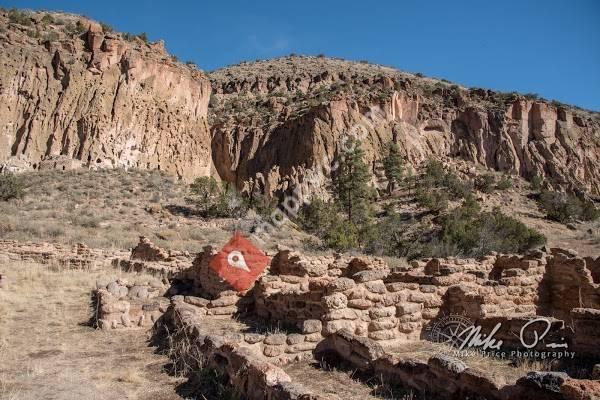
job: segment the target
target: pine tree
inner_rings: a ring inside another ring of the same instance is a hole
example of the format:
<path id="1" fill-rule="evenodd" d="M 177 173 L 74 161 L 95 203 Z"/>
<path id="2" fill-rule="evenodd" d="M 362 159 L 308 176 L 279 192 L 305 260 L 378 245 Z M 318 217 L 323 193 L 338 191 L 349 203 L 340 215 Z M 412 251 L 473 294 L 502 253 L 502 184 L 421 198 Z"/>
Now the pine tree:
<path id="1" fill-rule="evenodd" d="M 403 172 L 403 164 L 399 149 L 396 143 L 391 142 L 388 147 L 386 155 L 382 161 L 385 175 L 388 181 L 387 189 L 389 194 L 391 194 L 398 184 L 399 185 L 401 183 Z"/>
<path id="2" fill-rule="evenodd" d="M 190 185 L 190 189 L 193 195 L 196 196 L 196 202 L 198 206 L 203 214 L 208 214 L 215 204 L 221 192 L 218 182 L 212 177 L 199 177 Z"/>
<path id="3" fill-rule="evenodd" d="M 332 180 L 333 192 L 334 198 L 339 208 L 346 214 L 349 221 L 356 226 L 360 226 L 368 221 L 370 214 L 370 200 L 372 196 L 372 190 L 369 186 L 369 182 L 371 177 L 368 167 L 363 160 L 364 154 L 359 142 L 350 137 L 344 148 L 349 150 L 344 152 L 340 158 L 337 169 L 334 173 Z"/>

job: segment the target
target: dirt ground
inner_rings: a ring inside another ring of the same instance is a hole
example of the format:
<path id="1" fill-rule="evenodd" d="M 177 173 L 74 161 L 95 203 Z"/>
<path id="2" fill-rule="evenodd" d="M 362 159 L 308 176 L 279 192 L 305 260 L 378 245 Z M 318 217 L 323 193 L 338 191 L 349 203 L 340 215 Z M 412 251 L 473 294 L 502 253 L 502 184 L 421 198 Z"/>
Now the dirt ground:
<path id="1" fill-rule="evenodd" d="M 102 272 L 80 271 L 54 269 L 44 265 L 20 263 L 0 266 L 0 270 L 7 276 L 8 286 L 0 291 L 0 400 L 57 399 L 180 399 L 175 390 L 184 380 L 170 376 L 162 371 L 168 361 L 166 357 L 155 353 L 155 349 L 149 346 L 149 332 L 142 330 L 103 332 L 87 325 L 90 315 L 90 290 Z"/>
<path id="2" fill-rule="evenodd" d="M 413 391 L 398 386 L 393 382 L 388 382 L 379 376 L 368 375 L 360 372 L 351 366 L 339 360 L 333 361 L 322 360 L 310 362 L 299 362 L 287 365 L 283 367 L 294 383 L 299 383 L 308 388 L 314 393 L 326 398 L 333 394 L 344 400 L 415 400 L 419 397 Z"/>
<path id="3" fill-rule="evenodd" d="M 461 359 L 469 368 L 478 368 L 484 370 L 492 375 L 496 382 L 504 384 L 514 384 L 518 378 L 526 375 L 530 371 L 539 371 L 548 369 L 548 365 L 541 362 L 534 361 L 515 366 L 510 360 L 506 360 L 478 355 L 471 352 L 460 352 L 453 348 L 443 344 L 434 343 L 426 341 L 418 341 L 416 342 L 409 342 L 386 349 L 387 352 L 400 355 L 427 363 L 430 357 L 440 353 L 452 356 Z"/>

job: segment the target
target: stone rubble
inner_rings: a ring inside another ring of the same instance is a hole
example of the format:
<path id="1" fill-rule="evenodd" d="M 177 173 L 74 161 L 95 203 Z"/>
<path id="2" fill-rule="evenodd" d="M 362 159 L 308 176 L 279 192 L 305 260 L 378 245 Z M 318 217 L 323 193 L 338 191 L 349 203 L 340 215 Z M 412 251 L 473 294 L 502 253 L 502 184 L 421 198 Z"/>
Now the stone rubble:
<path id="1" fill-rule="evenodd" d="M 537 316 L 548 317 L 556 334 L 565 338 L 570 350 L 583 357 L 600 358 L 600 285 L 599 281 L 600 258 L 580 257 L 571 250 L 554 248 L 522 255 L 492 255 L 479 259 L 436 258 L 413 261 L 410 268 L 394 272 L 379 258 L 335 254 L 309 257 L 282 247 L 273 257 L 270 266 L 248 291 L 240 293 L 232 290 L 207 266 L 216 252 L 210 245 L 193 258 L 190 254 L 161 249 L 143 237 L 140 242 L 130 253 L 95 250 L 82 245 L 70 246 L 45 243 L 21 243 L 13 241 L 0 241 L 0 256 L 4 262 L 25 261 L 62 264 L 77 268 L 108 266 L 152 273 L 155 278 L 127 282 L 121 279 L 99 278 L 92 294 L 95 310 L 94 321 L 100 329 L 149 328 L 159 320 L 178 329 L 189 329 L 204 338 L 202 325 L 217 319 L 249 316 L 297 327 L 289 331 L 261 332 L 233 332 L 220 339 L 219 345 L 212 339 L 209 354 L 219 354 L 229 360 L 223 371 L 230 373 L 237 353 L 241 352 L 268 371 L 291 362 L 312 359 L 315 355 L 333 351 L 359 368 L 386 375 L 418 390 L 435 390 L 442 399 L 469 393 L 486 394 L 495 399 L 522 398 L 542 393 L 549 398 L 575 399 L 586 398 L 583 393 L 598 393 L 597 381 L 539 374 L 526 376 L 516 382 L 500 385 L 483 371 L 471 368 L 460 361 L 438 356 L 425 363 L 386 353 L 386 349 L 427 338 L 428 328 L 442 315 L 459 314 L 488 329 L 501 322 L 503 328 L 494 336 L 513 346 L 523 325 Z M 270 393 L 282 389 L 279 384 L 262 388 Z M 5 277 L 0 274 L 0 287 L 5 287 Z M 594 369 L 589 376 L 595 380 L 599 373 Z M 435 386 L 434 381 L 446 382 L 443 386 Z M 536 348 L 544 347 L 546 341 L 541 341 Z"/>

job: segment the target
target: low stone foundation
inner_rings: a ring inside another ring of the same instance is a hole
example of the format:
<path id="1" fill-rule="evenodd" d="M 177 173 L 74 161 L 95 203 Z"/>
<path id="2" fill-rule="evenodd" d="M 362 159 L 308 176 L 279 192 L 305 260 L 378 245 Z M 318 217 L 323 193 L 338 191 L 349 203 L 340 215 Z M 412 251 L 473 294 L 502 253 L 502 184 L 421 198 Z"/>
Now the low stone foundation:
<path id="1" fill-rule="evenodd" d="M 250 314 L 241 314 L 235 318 L 243 322 L 247 320 L 249 325 L 259 329 L 248 328 L 246 332 L 232 334 L 225 337 L 228 341 L 246 347 L 277 365 L 282 365 L 287 363 L 313 357 L 312 353 L 323 339 L 322 332 L 322 322 L 318 320 L 306 320 L 301 325 L 290 328 L 291 332 L 286 332 L 278 328 L 273 332 L 265 332 L 261 328 L 268 324 L 264 321 L 258 320 Z M 226 313 L 231 306 L 223 305 L 222 298 L 210 301 L 206 299 L 189 296 L 174 296 L 171 300 L 170 318 L 185 324 L 195 324 L 200 330 L 207 331 L 201 326 L 209 326 L 216 320 L 230 319 L 231 315 Z"/>
<path id="2" fill-rule="evenodd" d="M 152 327 L 164 313 L 168 309 L 169 299 L 163 297 L 168 287 L 157 279 L 147 281 L 131 283 L 122 280 L 97 282 L 97 289 L 93 291 L 92 296 L 95 309 L 94 322 L 100 329 L 117 329 L 139 327 Z"/>
<path id="3" fill-rule="evenodd" d="M 391 353 L 378 341 L 356 335 L 347 329 L 341 329 L 327 336 L 322 335 L 322 323 L 318 320 L 305 320 L 298 333 L 267 333 L 239 332 L 232 329 L 222 336 L 210 331 L 211 319 L 225 320 L 229 317 L 207 315 L 210 300 L 205 300 L 203 305 L 193 305 L 180 296 L 175 296 L 163 320 L 175 340 L 185 340 L 187 351 L 201 355 L 202 363 L 193 369 L 213 368 L 228 377 L 228 382 L 240 393 L 250 399 L 319 399 L 310 390 L 292 382 L 290 378 L 280 367 L 293 362 L 307 362 L 332 353 L 350 363 L 356 368 L 382 377 L 391 382 L 399 383 L 428 398 L 450 399 L 463 398 L 479 398 L 503 400 L 540 398 L 570 400 L 600 397 L 600 381 L 570 379 L 566 373 L 550 372 L 531 372 L 513 382 L 499 382 L 495 376 L 484 370 L 470 367 L 463 361 L 445 354 L 437 354 L 424 361 L 405 357 Z"/>
<path id="4" fill-rule="evenodd" d="M 112 264 L 115 268 L 128 272 L 144 273 L 165 279 L 172 280 L 177 278 L 183 271 L 188 270 L 192 266 L 193 256 L 187 252 L 168 250 L 162 249 L 155 245 L 148 239 L 142 236 L 137 246 L 132 249 L 130 257 L 121 257 L 113 259 Z"/>
<path id="5" fill-rule="evenodd" d="M 298 384 L 294 384 L 288 374 L 278 366 L 287 362 L 298 361 L 304 358 L 312 358 L 312 352 L 322 337 L 318 331 L 320 327 L 320 321 L 307 322 L 301 334 L 284 334 L 280 333 L 266 334 L 249 333 L 241 334 L 232 333 L 226 336 L 214 335 L 207 331 L 208 319 L 221 317 L 211 317 L 202 311 L 205 308 L 186 303 L 178 296 L 173 301 L 163 321 L 171 333 L 171 345 L 177 346 L 177 341 L 185 341 L 184 346 L 187 351 L 202 356 L 193 358 L 198 362 L 194 367 L 195 372 L 203 368 L 211 368 L 227 378 L 228 382 L 243 398 L 261 400 L 265 399 L 280 400 L 290 400 L 294 399 L 313 400 L 340 399 L 334 395 L 325 398 L 313 394 L 306 388 Z"/>
<path id="6" fill-rule="evenodd" d="M 21 242 L 9 240 L 0 240 L 0 261 L 9 262 L 13 261 L 28 262 L 32 262 L 44 264 L 55 264 L 71 268 L 103 268 L 111 265 L 113 259 L 121 257 L 129 257 L 129 252 L 125 251 L 92 249 L 81 243 L 72 246 L 42 242 Z"/>
<path id="7" fill-rule="evenodd" d="M 489 373 L 481 369 L 471 368 L 461 360 L 444 354 L 435 355 L 426 362 L 386 353 L 380 344 L 370 339 L 356 336 L 345 328 L 328 337 L 320 346 L 320 350 L 334 352 L 360 369 L 368 369 L 391 380 L 405 384 L 422 394 L 444 399 L 477 398 L 505 400 L 514 399 L 558 399 L 567 400 L 600 398 L 600 381 L 571 379 L 565 372 L 531 372 L 514 383 L 501 384 Z"/>
<path id="8" fill-rule="evenodd" d="M 429 330 L 442 316 L 461 315 L 480 327 L 485 335 L 498 323 L 502 325 L 495 337 L 509 347 L 521 347 L 518 337 L 522 327 L 534 318 L 545 315 L 551 323 L 552 333 L 539 342 L 536 349 L 562 340 L 592 367 L 600 360 L 600 258 L 582 258 L 570 250 L 554 249 L 522 255 L 492 255 L 479 259 L 429 259 L 413 261 L 409 268 L 393 271 L 379 258 L 334 254 L 312 257 L 282 248 L 273 257 L 269 266 L 250 289 L 241 293 L 234 291 L 208 267 L 216 251 L 208 246 L 195 257 L 187 253 L 161 249 L 142 237 L 140 243 L 130 252 L 92 250 L 83 245 L 71 246 L 0 241 L 0 256 L 5 262 L 14 260 L 61 264 L 81 268 L 110 265 L 127 271 L 148 273 L 156 278 L 133 283 L 120 280 L 99 281 L 93 292 L 95 308 L 94 322 L 102 329 L 119 329 L 168 325 L 171 332 L 185 332 L 184 336 L 203 357 L 203 365 L 221 372 L 245 397 L 278 399 L 317 398 L 309 390 L 293 383 L 281 367 L 293 362 L 306 362 L 329 352 L 372 374 L 384 376 L 418 392 L 429 393 L 436 398 L 461 398 L 475 395 L 491 399 L 582 399 L 600 395 L 597 380 L 569 378 L 565 373 L 535 372 L 509 382 L 497 382 L 486 370 L 469 367 L 464 361 L 439 355 L 419 360 L 400 355 L 391 349 L 429 339 Z"/>

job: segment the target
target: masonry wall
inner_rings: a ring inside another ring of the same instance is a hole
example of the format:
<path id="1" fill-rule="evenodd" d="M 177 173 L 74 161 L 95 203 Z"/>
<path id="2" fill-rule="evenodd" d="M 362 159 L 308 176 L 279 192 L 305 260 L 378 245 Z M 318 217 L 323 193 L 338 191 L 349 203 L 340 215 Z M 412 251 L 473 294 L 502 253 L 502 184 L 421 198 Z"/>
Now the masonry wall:
<path id="1" fill-rule="evenodd" d="M 547 307 L 540 311 L 545 315 L 549 315 L 566 320 L 570 320 L 571 310 L 575 308 L 600 308 L 600 283 L 593 278 L 598 272 L 600 257 L 595 260 L 591 258 L 580 258 L 572 253 L 554 249 L 553 256 L 549 258 L 546 275 L 542 284 L 542 290 L 546 288 L 548 301 Z"/>
<path id="2" fill-rule="evenodd" d="M 101 329 L 117 329 L 139 327 L 151 327 L 166 311 L 170 303 L 169 299 L 164 296 L 168 287 L 159 280 L 153 279 L 134 282 L 119 279 L 114 281 L 102 280 L 97 281 L 97 287 L 92 294 L 92 298 L 95 311 L 93 319 L 96 325 Z"/>
<path id="3" fill-rule="evenodd" d="M 597 260 L 579 258 L 572 254 L 568 256 L 555 249 L 552 253 L 534 252 L 526 256 L 506 255 L 492 255 L 480 260 L 449 259 L 432 259 L 414 262 L 409 270 L 392 272 L 381 259 L 361 257 L 352 258 L 336 255 L 316 257 L 306 257 L 290 251 L 280 251 L 273 260 L 270 273 L 259 280 L 254 289 L 256 313 L 265 318 L 284 321 L 299 322 L 308 319 L 319 319 L 323 321 L 323 334 L 328 335 L 345 328 L 356 335 L 389 344 L 395 341 L 415 340 L 423 337 L 425 330 L 438 316 L 451 313 L 463 315 L 485 326 L 490 325 L 492 321 L 505 321 L 507 337 L 534 315 L 547 315 L 570 321 L 571 309 L 578 307 L 598 308 L 598 284 L 594 283 L 587 265 L 596 266 Z"/>

